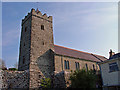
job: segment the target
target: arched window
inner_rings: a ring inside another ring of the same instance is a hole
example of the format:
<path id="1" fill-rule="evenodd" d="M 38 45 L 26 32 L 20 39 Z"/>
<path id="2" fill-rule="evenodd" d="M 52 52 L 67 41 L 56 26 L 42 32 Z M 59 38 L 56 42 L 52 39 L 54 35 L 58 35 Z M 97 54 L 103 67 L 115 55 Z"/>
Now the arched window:
<path id="1" fill-rule="evenodd" d="M 66 70 L 67 68 L 67 64 L 65 59 L 64 64 Z"/>
<path id="2" fill-rule="evenodd" d="M 86 63 L 85 67 L 86 65 L 86 71 L 88 71 L 88 65 Z"/>
<path id="3" fill-rule="evenodd" d="M 76 70 L 79 70 L 80 69 L 79 62 L 75 62 Z"/>
<path id="4" fill-rule="evenodd" d="M 69 61 L 67 61 L 67 69 L 70 69 L 69 65 Z"/>
<path id="5" fill-rule="evenodd" d="M 64 63 L 65 69 L 70 69 L 69 65 L 69 61 L 66 61 L 65 59 Z"/>
<path id="6" fill-rule="evenodd" d="M 95 70 L 95 67 L 93 63 L 93 70 Z"/>
<path id="7" fill-rule="evenodd" d="M 44 25 L 41 25 L 41 30 L 44 30 Z"/>

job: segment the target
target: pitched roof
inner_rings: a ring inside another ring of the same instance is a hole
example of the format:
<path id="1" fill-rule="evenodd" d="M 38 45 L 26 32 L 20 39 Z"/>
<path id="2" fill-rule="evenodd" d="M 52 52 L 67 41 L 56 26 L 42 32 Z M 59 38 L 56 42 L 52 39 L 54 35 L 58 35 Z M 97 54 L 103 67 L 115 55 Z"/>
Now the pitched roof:
<path id="1" fill-rule="evenodd" d="M 97 62 L 101 62 L 106 60 L 108 59 L 103 56 L 98 55 L 90 53 L 85 52 L 72 49 L 68 48 L 62 46 L 54 45 L 55 52 L 56 54 L 68 56 L 81 59 L 89 60 Z"/>
<path id="2" fill-rule="evenodd" d="M 114 54 L 111 58 L 110 56 L 109 60 L 112 59 L 120 58 L 120 53 L 118 53 Z"/>

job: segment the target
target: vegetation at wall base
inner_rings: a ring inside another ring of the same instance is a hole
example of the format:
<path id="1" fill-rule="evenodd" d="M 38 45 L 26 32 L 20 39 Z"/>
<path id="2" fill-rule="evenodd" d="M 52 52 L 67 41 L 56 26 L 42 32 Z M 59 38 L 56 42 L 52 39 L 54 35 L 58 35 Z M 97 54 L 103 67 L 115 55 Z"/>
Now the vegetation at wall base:
<path id="1" fill-rule="evenodd" d="M 70 74 L 72 75 L 70 77 L 71 83 L 70 87 L 73 88 L 88 88 L 86 89 L 90 88 L 88 89 L 92 88 L 90 89 L 95 88 L 96 88 L 96 76 L 93 70 L 87 70 L 87 71 L 84 69 L 80 70 L 77 70 Z"/>
<path id="2" fill-rule="evenodd" d="M 13 71 L 17 71 L 19 69 L 14 68 L 10 68 L 7 70 Z"/>
<path id="3" fill-rule="evenodd" d="M 41 87 L 44 88 L 51 88 L 51 79 L 49 78 L 44 78 L 42 79 L 41 80 Z"/>

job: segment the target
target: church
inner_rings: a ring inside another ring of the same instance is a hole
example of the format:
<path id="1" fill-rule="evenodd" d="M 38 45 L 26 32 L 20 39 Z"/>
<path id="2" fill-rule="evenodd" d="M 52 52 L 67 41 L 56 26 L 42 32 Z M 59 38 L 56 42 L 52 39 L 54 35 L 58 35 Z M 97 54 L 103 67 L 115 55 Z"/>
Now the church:
<path id="1" fill-rule="evenodd" d="M 39 83 L 41 75 L 45 77 L 50 77 L 50 79 L 53 74 L 57 74 L 63 71 L 69 72 L 72 71 L 79 69 L 85 68 L 86 70 L 91 69 L 96 71 L 100 70 L 99 69 L 98 63 L 106 60 L 108 59 L 103 56 L 102 56 L 94 54 L 76 50 L 61 46 L 56 45 L 54 44 L 53 31 L 53 25 L 52 16 L 47 16 L 47 14 L 43 14 L 43 16 L 39 10 L 31 9 L 31 12 L 22 20 L 21 31 L 20 47 L 19 52 L 19 63 L 18 70 L 21 71 L 28 70 L 29 72 L 29 80 L 28 80 L 30 89 L 31 88 L 34 88 L 39 87 Z"/>

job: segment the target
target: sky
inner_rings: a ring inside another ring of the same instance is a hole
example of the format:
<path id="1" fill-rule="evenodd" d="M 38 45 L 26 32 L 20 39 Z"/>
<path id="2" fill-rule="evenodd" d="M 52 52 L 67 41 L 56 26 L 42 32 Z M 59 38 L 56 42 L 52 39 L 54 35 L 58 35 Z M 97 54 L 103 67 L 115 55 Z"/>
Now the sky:
<path id="1" fill-rule="evenodd" d="M 32 8 L 36 9 L 38 8 L 41 12 L 42 14 L 46 13 L 49 16 L 53 16 L 53 26 L 54 40 L 54 44 L 74 49 L 86 52 L 104 56 L 108 58 L 110 49 L 112 49 L 116 54 L 118 51 L 118 3 L 116 2 L 41 2 L 37 3 L 33 2 L 3 2 L 2 5 L 2 58 L 5 62 L 7 67 L 14 67 L 14 64 L 18 62 L 19 58 L 19 47 L 20 41 L 21 27 L 21 23 L 22 19 L 26 16 L 28 12 L 30 12 Z"/>

